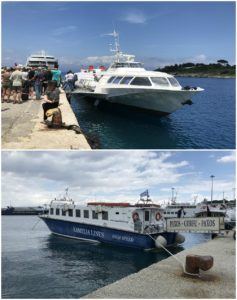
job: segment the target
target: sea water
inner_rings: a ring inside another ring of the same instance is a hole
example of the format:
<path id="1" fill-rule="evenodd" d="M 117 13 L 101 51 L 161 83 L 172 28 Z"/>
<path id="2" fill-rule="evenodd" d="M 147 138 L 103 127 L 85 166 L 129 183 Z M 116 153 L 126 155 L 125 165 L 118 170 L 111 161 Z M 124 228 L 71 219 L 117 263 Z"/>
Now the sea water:
<path id="1" fill-rule="evenodd" d="M 193 97 L 193 106 L 186 105 L 181 109 L 170 115 L 165 117 L 159 117 L 146 112 L 139 112 L 132 110 L 127 107 L 110 106 L 96 107 L 93 102 L 88 101 L 82 97 L 74 96 L 72 99 L 72 107 L 85 134 L 96 136 L 99 140 L 101 149 L 214 149 L 231 149 L 235 148 L 235 79 L 203 78 L 177 78 L 182 86 L 199 86 L 206 90 Z"/>
<path id="2" fill-rule="evenodd" d="M 168 254 L 162 250 L 144 251 L 122 247 L 117 247 L 101 244 L 97 244 L 55 236 L 51 234 L 45 224 L 35 216 L 2 216 L 2 298 L 79 298 L 97 289 L 138 271 L 150 265 L 168 257 Z M 186 242 L 181 247 L 170 249 L 174 253 L 211 239 L 209 234 L 186 234 Z"/>

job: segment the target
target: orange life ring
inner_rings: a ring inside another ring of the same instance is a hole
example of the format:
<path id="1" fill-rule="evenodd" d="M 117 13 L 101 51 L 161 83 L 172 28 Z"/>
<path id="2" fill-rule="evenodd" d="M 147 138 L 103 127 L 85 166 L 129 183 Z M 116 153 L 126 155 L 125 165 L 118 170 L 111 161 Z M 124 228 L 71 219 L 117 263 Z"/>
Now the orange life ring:
<path id="1" fill-rule="evenodd" d="M 156 220 L 159 221 L 160 220 L 162 216 L 161 216 L 160 212 L 157 212 L 156 215 Z"/>
<path id="2" fill-rule="evenodd" d="M 133 220 L 134 222 L 139 219 L 139 214 L 136 212 L 135 211 L 132 215 Z"/>

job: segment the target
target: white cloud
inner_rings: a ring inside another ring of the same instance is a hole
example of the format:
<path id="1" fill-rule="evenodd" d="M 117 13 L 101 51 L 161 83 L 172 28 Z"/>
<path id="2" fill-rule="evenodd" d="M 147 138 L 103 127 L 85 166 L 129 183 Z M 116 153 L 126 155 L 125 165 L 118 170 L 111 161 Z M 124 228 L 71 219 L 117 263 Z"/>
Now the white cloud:
<path id="1" fill-rule="evenodd" d="M 143 12 L 139 11 L 132 11 L 134 12 L 129 12 L 122 17 L 121 20 L 125 21 L 132 24 L 142 24 L 146 23 L 147 19 L 147 17 L 145 16 Z"/>
<path id="2" fill-rule="evenodd" d="M 114 200 L 123 199 L 136 201 L 140 192 L 147 188 L 155 188 L 161 184 L 167 184 L 171 185 L 178 182 L 186 174 L 180 170 L 189 164 L 185 161 L 171 163 L 172 154 L 152 151 L 133 151 L 93 152 L 70 152 L 66 153 L 62 152 L 16 152 L 4 152 L 3 156 L 2 171 L 2 187 L 3 205 L 9 205 L 8 199 L 12 199 L 12 205 L 42 204 L 48 201 L 60 191 L 69 186 L 72 195 L 75 200 L 86 201 L 95 198 L 101 200 L 105 199 Z"/>
<path id="3" fill-rule="evenodd" d="M 90 63 L 95 64 L 109 64 L 113 62 L 114 58 L 113 56 L 89 56 L 91 57 L 87 57 L 83 60 L 81 60 L 85 63 L 83 64 L 87 63 L 92 64 Z"/>
<path id="4" fill-rule="evenodd" d="M 185 59 L 186 62 L 201 63 L 205 63 L 207 62 L 207 58 L 205 54 L 200 54 L 196 55 L 196 56 Z"/>
<path id="5" fill-rule="evenodd" d="M 236 154 L 234 150 L 233 152 L 232 152 L 228 155 L 223 156 L 218 159 L 217 158 L 217 162 L 222 163 L 226 163 L 235 162 L 236 160 Z"/>
<path id="6" fill-rule="evenodd" d="M 69 26 L 65 26 L 53 29 L 52 33 L 54 36 L 58 36 L 70 33 L 71 32 L 73 32 L 77 30 L 77 26 L 71 25 L 67 25 Z"/>

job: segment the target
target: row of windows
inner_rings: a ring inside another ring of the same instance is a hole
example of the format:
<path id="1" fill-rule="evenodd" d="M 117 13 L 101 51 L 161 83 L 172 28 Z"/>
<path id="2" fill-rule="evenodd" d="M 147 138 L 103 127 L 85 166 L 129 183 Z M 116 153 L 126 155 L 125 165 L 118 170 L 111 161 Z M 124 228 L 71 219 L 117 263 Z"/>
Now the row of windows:
<path id="1" fill-rule="evenodd" d="M 142 66 L 142 64 L 140 63 L 115 63 L 110 67 L 113 68 L 141 68 Z"/>
<path id="2" fill-rule="evenodd" d="M 74 209 L 76 210 L 70 209 L 66 210 L 57 208 L 56 209 L 52 208 L 50 208 L 50 215 L 54 215 L 54 212 L 56 215 L 60 215 L 60 211 L 62 216 L 66 216 L 68 212 L 68 216 L 70 217 L 73 217 L 75 211 L 75 216 L 80 218 L 81 217 L 81 210 L 79 209 Z M 90 211 L 88 210 L 83 210 L 83 218 L 85 218 L 89 219 L 90 217 Z M 108 213 L 107 211 L 103 211 L 102 214 L 102 220 L 108 220 Z M 93 210 L 92 213 L 92 219 L 98 219 L 98 213 L 95 213 L 97 212 Z"/>
<path id="3" fill-rule="evenodd" d="M 119 84 L 124 85 L 124 84 L 128 85 L 128 84 L 132 85 L 145 86 L 151 86 L 152 84 L 161 86 L 166 87 L 164 86 L 169 86 L 170 84 L 174 87 L 178 87 L 180 86 L 178 82 L 175 78 L 155 77 L 149 77 L 151 78 L 145 77 L 141 77 L 125 76 L 126 77 L 120 76 L 113 76 L 108 79 L 107 83 Z"/>

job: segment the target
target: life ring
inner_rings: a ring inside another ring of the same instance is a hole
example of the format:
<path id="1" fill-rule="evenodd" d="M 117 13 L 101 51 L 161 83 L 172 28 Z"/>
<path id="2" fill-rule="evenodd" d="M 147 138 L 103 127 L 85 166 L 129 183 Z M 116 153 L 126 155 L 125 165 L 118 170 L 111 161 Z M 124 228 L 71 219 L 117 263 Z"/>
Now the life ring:
<path id="1" fill-rule="evenodd" d="M 136 212 L 135 211 L 132 215 L 132 217 L 134 222 L 138 220 L 139 218 L 139 214 Z"/>
<path id="2" fill-rule="evenodd" d="M 156 215 L 156 220 L 159 221 L 162 217 L 160 213 L 161 212 L 157 212 Z"/>

